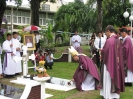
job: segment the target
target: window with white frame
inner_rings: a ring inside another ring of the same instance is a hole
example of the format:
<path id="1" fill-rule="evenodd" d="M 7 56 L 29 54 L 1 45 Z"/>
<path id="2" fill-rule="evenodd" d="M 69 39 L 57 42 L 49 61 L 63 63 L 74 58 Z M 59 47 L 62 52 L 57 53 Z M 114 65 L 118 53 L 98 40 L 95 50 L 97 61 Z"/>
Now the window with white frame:
<path id="1" fill-rule="evenodd" d="M 30 24 L 30 12 L 20 11 L 14 11 L 13 14 L 13 23 L 20 24 Z M 49 19 L 52 20 L 53 20 L 53 15 L 48 15 L 48 17 L 46 20 L 46 13 L 42 14 L 39 14 L 39 24 L 42 25 L 46 25 L 46 24 Z M 7 19 L 8 23 L 11 23 L 11 10 L 6 10 L 5 13 L 5 15 Z M 52 24 L 54 23 L 52 22 L 51 22 Z"/>
<path id="2" fill-rule="evenodd" d="M 46 25 L 46 14 L 39 14 L 39 24 L 42 25 Z"/>

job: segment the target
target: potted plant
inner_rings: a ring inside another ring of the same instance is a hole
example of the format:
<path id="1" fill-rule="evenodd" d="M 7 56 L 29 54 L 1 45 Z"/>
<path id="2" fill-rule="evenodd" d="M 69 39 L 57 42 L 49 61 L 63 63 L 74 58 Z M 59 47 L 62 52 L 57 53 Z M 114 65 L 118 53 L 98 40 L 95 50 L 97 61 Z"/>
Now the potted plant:
<path id="1" fill-rule="evenodd" d="M 44 67 L 45 61 L 39 61 L 39 66 L 37 67 L 36 68 L 37 75 L 39 78 L 44 77 L 48 77 L 49 75 L 47 73 L 46 69 Z"/>

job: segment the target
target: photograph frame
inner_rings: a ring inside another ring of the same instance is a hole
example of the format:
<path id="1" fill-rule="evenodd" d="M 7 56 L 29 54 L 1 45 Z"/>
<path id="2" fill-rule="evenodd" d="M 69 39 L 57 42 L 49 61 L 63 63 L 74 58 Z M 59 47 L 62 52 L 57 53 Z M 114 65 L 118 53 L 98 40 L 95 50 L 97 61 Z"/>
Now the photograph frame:
<path id="1" fill-rule="evenodd" d="M 24 34 L 23 37 L 23 44 L 27 46 L 28 48 L 28 50 L 36 50 L 35 39 L 35 35 L 33 34 Z M 26 43 L 28 43 L 27 40 L 31 42 L 28 44 Z M 31 47 L 28 47 L 29 44 Z"/>

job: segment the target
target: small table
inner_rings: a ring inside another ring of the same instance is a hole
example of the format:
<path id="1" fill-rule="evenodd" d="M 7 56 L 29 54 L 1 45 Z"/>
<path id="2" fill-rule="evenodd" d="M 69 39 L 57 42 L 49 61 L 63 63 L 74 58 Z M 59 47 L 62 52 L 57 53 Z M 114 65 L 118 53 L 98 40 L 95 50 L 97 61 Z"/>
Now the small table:
<path id="1" fill-rule="evenodd" d="M 45 82 L 51 78 L 49 77 L 44 77 L 40 78 L 36 76 L 37 77 L 33 77 L 33 79 L 39 82 L 41 82 L 41 99 L 45 99 Z"/>

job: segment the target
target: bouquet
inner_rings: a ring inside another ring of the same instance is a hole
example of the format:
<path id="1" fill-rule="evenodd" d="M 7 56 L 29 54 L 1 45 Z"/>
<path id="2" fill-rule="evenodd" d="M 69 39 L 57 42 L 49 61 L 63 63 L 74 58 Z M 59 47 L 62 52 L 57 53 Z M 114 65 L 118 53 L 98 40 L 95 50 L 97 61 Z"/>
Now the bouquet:
<path id="1" fill-rule="evenodd" d="M 44 67 L 45 61 L 39 61 L 39 66 L 37 67 L 36 68 L 37 75 L 39 78 L 44 77 L 48 77 L 49 75 L 47 73 L 46 69 Z"/>

